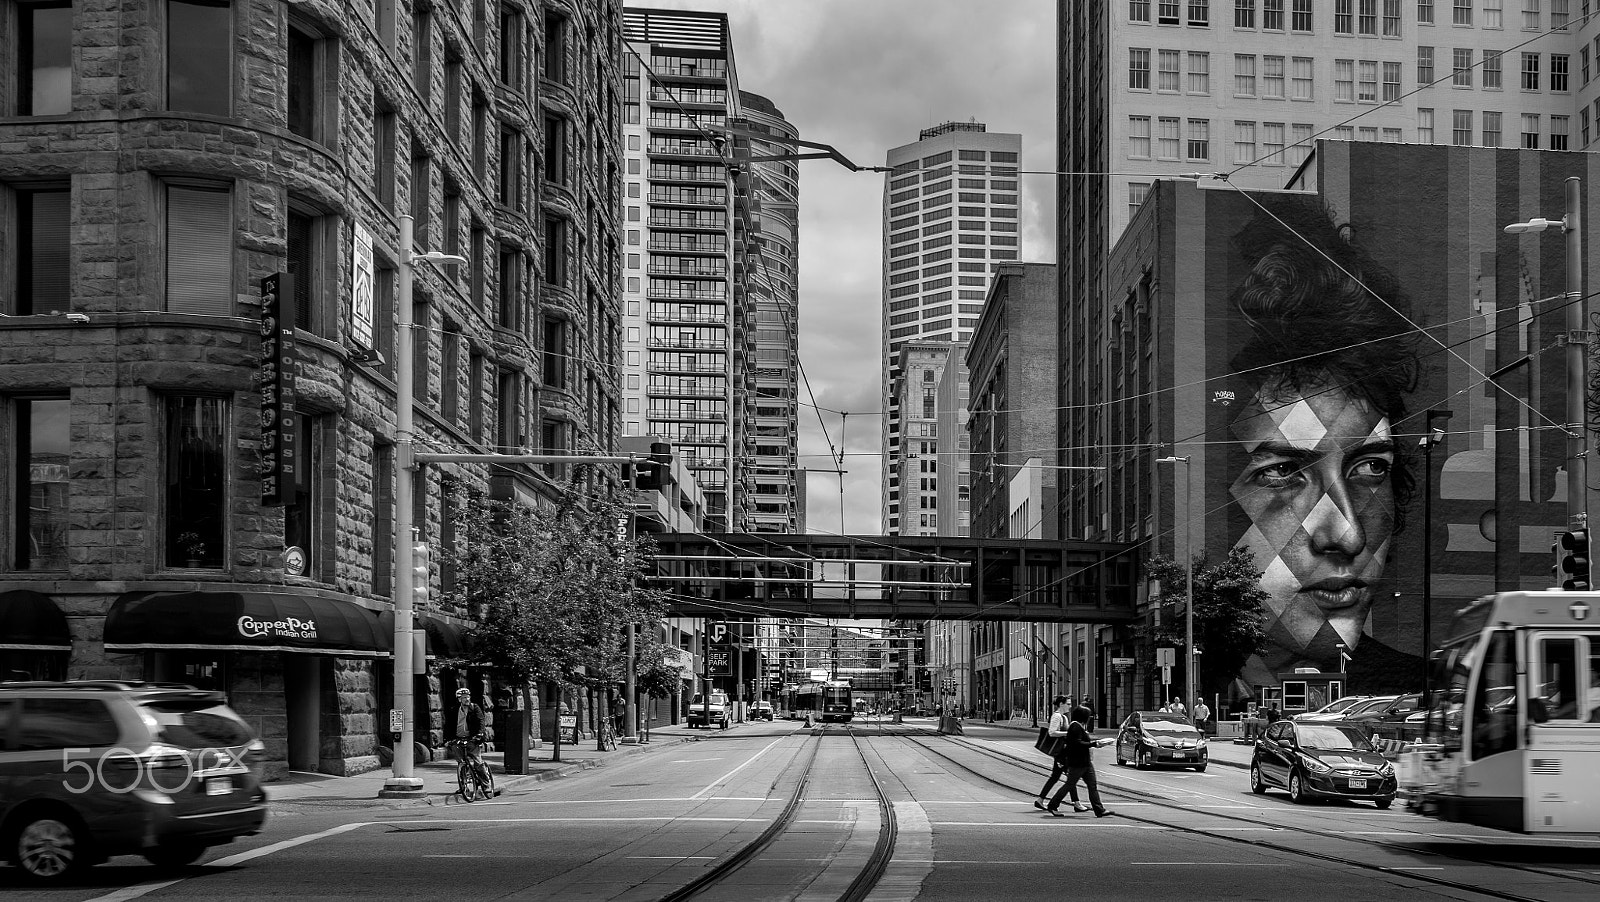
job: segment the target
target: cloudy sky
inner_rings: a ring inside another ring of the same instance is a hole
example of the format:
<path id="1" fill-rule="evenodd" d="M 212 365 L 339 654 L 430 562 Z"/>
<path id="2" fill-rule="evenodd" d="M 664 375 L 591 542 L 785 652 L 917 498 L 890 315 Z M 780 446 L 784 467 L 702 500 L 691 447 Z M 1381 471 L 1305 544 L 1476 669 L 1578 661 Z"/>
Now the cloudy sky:
<path id="1" fill-rule="evenodd" d="M 1024 170 L 1054 168 L 1054 2 L 1047 0 L 645 0 L 639 7 L 727 12 L 740 88 L 769 97 L 805 139 L 833 145 L 857 165 L 883 165 L 889 148 L 916 142 L 920 129 L 951 120 L 984 122 L 990 131 L 1022 134 Z M 812 395 L 801 384 L 800 399 L 828 410 L 801 406 L 801 467 L 830 468 L 829 441 L 845 450 L 844 533 L 879 534 L 881 418 L 881 239 L 882 173 L 853 173 L 828 160 L 800 163 L 800 355 Z M 1046 174 L 1024 177 L 1022 260 L 1047 263 L 1054 259 L 1053 182 Z M 832 473 L 811 473 L 809 482 L 808 527 L 811 533 L 840 533 L 839 483 Z"/>

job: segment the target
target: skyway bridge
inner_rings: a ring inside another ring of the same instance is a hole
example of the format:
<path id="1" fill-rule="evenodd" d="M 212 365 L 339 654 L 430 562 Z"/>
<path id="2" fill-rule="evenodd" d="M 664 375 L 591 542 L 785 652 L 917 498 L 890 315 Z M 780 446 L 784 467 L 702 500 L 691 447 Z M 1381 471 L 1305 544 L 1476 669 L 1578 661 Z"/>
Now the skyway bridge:
<path id="1" fill-rule="evenodd" d="M 983 539 L 967 537 L 669 533 L 653 535 L 657 546 L 655 575 L 649 581 L 669 594 L 668 616 L 726 616 L 1033 621 L 1109 624 L 1134 619 L 1137 546 L 1119 543 L 1026 539 Z"/>

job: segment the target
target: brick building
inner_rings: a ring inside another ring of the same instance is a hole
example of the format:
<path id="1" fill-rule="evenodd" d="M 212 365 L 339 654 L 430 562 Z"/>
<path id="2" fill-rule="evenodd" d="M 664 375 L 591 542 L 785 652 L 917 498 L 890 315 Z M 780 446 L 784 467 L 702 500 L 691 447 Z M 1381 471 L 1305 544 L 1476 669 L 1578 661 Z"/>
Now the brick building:
<path id="1" fill-rule="evenodd" d="M 0 676 L 183 680 L 221 688 L 267 740 L 274 767 L 348 774 L 379 766 L 392 688 L 390 599 L 394 572 L 395 309 L 400 300 L 399 216 L 415 217 L 417 248 L 465 256 L 465 267 L 416 266 L 414 289 L 417 441 L 440 450 L 613 450 L 618 432 L 621 3 L 610 0 L 506 0 L 455 4 L 73 0 L 69 3 L 5 0 L 0 23 L 0 488 Z M 433 654 L 459 640 L 463 612 L 449 609 L 453 510 L 485 495 L 540 504 L 566 476 L 561 467 L 427 466 L 415 503 L 422 537 L 434 547 L 433 604 L 418 612 Z M 293 385 L 281 397 L 282 504 L 263 503 L 262 281 L 282 272 Z M 457 681 L 497 699 L 486 679 L 431 668 L 418 682 L 418 740 L 438 739 Z"/>

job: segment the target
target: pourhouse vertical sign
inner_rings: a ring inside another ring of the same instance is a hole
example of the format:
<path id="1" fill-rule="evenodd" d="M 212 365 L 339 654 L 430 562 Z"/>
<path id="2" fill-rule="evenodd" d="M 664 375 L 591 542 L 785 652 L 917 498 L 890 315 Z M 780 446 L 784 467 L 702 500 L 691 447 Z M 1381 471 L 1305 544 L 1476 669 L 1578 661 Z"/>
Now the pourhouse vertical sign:
<path id="1" fill-rule="evenodd" d="M 260 282 L 261 318 L 261 349 L 258 378 L 261 395 L 260 421 L 261 429 L 260 464 L 262 505 L 283 505 L 297 480 L 299 462 L 296 458 L 295 383 L 293 326 L 294 322 L 292 276 L 280 271 L 264 278 Z"/>

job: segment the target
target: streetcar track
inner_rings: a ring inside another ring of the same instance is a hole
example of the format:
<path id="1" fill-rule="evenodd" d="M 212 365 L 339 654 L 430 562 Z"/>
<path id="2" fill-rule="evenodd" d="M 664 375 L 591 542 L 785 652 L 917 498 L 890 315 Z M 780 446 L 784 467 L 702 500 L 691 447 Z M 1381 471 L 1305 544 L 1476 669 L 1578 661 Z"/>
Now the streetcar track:
<path id="1" fill-rule="evenodd" d="M 824 741 L 831 732 L 819 725 L 810 730 L 814 741 L 810 754 L 782 811 L 757 837 L 738 850 L 718 861 L 699 877 L 663 897 L 661 902 L 685 902 L 706 893 L 723 883 L 753 862 L 787 860 L 762 857 L 761 853 L 771 847 L 781 836 L 798 823 L 797 814 L 806 797 L 811 775 Z M 863 902 L 880 881 L 892 858 L 898 831 L 893 805 L 873 770 L 871 760 L 861 743 L 857 730 L 846 724 L 842 726 L 860 758 L 873 788 L 880 814 L 878 833 L 872 852 L 840 898 L 845 902 Z"/>
<path id="2" fill-rule="evenodd" d="M 1119 818 L 1187 833 L 1311 858 L 1515 902 L 1544 902 L 1539 899 L 1421 873 L 1409 868 L 1367 863 L 1354 858 L 1315 852 L 1267 840 L 1210 831 L 1122 813 Z M 1428 849 L 1413 848 L 1401 843 L 1389 843 L 1302 827 L 1272 824 L 1270 828 L 1341 841 L 1373 846 L 1387 850 L 1429 855 L 1580 883 L 1600 885 L 1600 881 L 1574 874 L 1555 872 L 1516 864 L 1489 861 Z M 1138 790 L 1102 786 L 1102 790 L 1147 802 L 1155 807 L 1190 813 L 1203 813 L 1213 818 L 1244 822 L 1256 827 L 1264 825 L 1244 817 L 1174 804 L 1153 793 Z M 903 737 L 919 749 L 937 756 L 986 781 L 1012 791 L 1030 794 L 1029 790 L 1009 784 L 940 751 L 911 733 Z M 955 737 L 944 737 L 966 749 L 1035 775 L 1042 775 L 1048 772 L 1037 765 Z M 935 735 L 923 730 L 921 736 Z"/>

